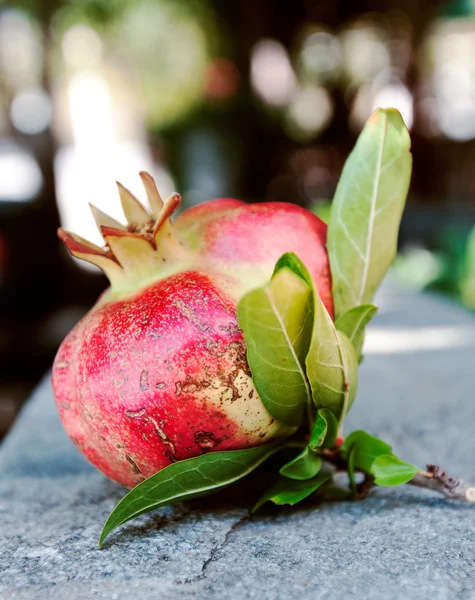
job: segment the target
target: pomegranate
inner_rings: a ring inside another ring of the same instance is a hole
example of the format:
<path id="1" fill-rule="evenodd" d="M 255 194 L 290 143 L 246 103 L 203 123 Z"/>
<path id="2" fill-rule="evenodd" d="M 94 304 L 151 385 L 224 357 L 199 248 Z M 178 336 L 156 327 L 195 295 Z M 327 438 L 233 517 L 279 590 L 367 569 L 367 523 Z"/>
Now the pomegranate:
<path id="1" fill-rule="evenodd" d="M 180 204 L 180 195 L 174 194 L 163 204 L 152 177 L 141 174 L 153 215 L 149 214 L 129 191 L 118 185 L 127 225 L 123 226 L 92 206 L 93 213 L 107 245 L 102 249 L 60 228 L 59 235 L 71 253 L 102 268 L 112 283 L 89 313 L 73 329 L 59 348 L 53 367 L 53 385 L 60 416 L 66 432 L 85 457 L 110 479 L 131 487 L 175 461 L 217 450 L 241 449 L 258 445 L 292 434 L 294 428 L 274 420 L 263 405 L 253 385 L 247 362 L 244 340 L 236 319 L 236 303 L 245 292 L 268 281 L 278 258 L 287 251 L 295 252 L 305 263 L 329 312 L 333 314 L 330 269 L 325 245 L 326 225 L 317 217 L 300 207 L 283 203 L 248 204 L 232 199 L 216 199 L 185 211 L 172 224 L 170 218 Z"/>

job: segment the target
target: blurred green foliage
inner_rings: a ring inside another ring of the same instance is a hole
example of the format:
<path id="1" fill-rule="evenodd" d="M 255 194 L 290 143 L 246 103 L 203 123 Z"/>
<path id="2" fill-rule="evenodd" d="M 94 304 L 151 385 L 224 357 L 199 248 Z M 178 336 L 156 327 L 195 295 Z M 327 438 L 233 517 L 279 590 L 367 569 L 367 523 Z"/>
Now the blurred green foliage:
<path id="1" fill-rule="evenodd" d="M 445 230 L 438 238 L 436 244 L 437 250 L 429 250 L 421 247 L 408 249 L 398 256 L 395 262 L 393 270 L 400 281 L 409 286 L 420 290 L 427 289 L 443 293 L 456 299 L 469 309 L 475 310 L 475 226 L 466 236 L 456 230 Z"/>
<path id="2" fill-rule="evenodd" d="M 437 236 L 432 251 L 422 246 L 408 247 L 398 254 L 393 264 L 392 271 L 398 281 L 412 289 L 437 291 L 455 299 L 471 310 L 475 310 L 475 225 L 466 235 L 457 228 L 444 228 Z M 329 220 L 331 211 L 331 201 L 327 199 L 320 199 L 312 205 L 311 210 L 327 224 Z"/>
<path id="3" fill-rule="evenodd" d="M 117 69 L 116 82 L 126 74 L 130 85 L 135 88 L 143 106 L 148 125 L 153 131 L 185 118 L 203 103 L 207 64 L 211 58 L 226 51 L 225 35 L 211 4 L 205 0 L 91 0 L 48 1 L 20 0 L 14 3 L 14 9 L 22 9 L 51 36 L 51 47 L 50 58 L 54 67 L 52 75 L 56 78 L 62 74 L 61 42 L 64 35 L 71 27 L 85 25 L 95 30 L 103 42 L 109 65 Z M 0 0 L 0 6 L 12 7 L 12 3 Z M 109 68 L 108 78 L 114 78 L 113 69 Z"/>

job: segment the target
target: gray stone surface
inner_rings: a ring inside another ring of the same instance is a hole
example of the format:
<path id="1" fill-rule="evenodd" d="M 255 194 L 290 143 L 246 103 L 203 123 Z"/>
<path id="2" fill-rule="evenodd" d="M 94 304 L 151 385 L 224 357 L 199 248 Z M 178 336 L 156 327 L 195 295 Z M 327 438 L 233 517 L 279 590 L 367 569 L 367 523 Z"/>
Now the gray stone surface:
<path id="1" fill-rule="evenodd" d="M 309 504 L 295 510 L 267 510 L 249 519 L 245 502 L 231 503 L 215 496 L 195 510 L 191 504 L 160 510 L 129 523 L 116 532 L 102 551 L 97 550 L 97 539 L 104 520 L 124 491 L 106 480 L 82 459 L 62 432 L 54 407 L 48 380 L 42 382 L 0 450 L 0 596 L 1 600 L 184 599 L 334 600 L 343 598 L 388 599 L 475 599 L 475 510 L 407 486 L 396 490 L 378 490 L 361 503 Z M 475 399 L 473 377 L 475 370 L 475 320 L 465 312 L 444 300 L 386 289 L 380 300 L 382 308 L 370 331 L 357 401 L 348 421 L 348 431 L 361 426 L 389 440 L 402 457 L 422 465 L 431 460 L 475 481 Z"/>

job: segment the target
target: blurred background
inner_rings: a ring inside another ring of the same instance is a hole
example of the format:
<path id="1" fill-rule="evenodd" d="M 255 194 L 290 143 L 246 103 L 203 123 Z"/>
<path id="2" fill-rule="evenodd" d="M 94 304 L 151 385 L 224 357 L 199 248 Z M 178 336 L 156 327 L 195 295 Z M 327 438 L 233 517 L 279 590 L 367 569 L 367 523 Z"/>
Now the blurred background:
<path id="1" fill-rule="evenodd" d="M 164 197 L 177 189 L 188 206 L 218 196 L 235 196 L 251 201 L 275 200 L 293 202 L 315 210 L 325 218 L 343 163 L 366 119 L 377 106 L 395 106 L 401 111 L 413 139 L 414 173 L 394 273 L 403 283 L 420 289 L 431 287 L 449 294 L 469 308 L 475 308 L 475 104 L 475 0 L 239 0 L 232 2 L 213 0 L 18 0 L 0 3 L 0 438 L 4 435 L 33 386 L 48 369 L 62 339 L 108 284 L 100 273 L 71 259 L 57 238 L 56 229 L 60 224 L 95 242 L 101 243 L 87 205 L 91 202 L 118 219 L 122 217 L 114 181 L 118 179 L 143 199 L 138 170 L 152 172 Z"/>

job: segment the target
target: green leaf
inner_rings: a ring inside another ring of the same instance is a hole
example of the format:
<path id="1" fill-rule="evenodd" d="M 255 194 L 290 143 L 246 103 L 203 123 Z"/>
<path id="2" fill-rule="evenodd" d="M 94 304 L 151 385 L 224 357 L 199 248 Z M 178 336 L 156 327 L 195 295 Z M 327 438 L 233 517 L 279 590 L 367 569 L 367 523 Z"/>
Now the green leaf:
<path id="1" fill-rule="evenodd" d="M 331 474 L 327 473 L 319 473 L 315 478 L 303 481 L 292 480 L 281 476 L 274 485 L 261 497 L 252 510 L 253 513 L 266 502 L 270 501 L 277 505 L 281 505 L 288 504 L 292 506 L 303 500 L 313 493 L 324 484 L 331 479 Z"/>
<path id="2" fill-rule="evenodd" d="M 412 158 L 410 151 L 410 138 L 401 116 L 395 109 L 379 109 L 371 116 L 358 139 L 355 147 L 346 162 L 333 201 L 328 233 L 328 248 L 331 266 L 336 317 L 338 318 L 355 306 L 371 303 L 375 292 L 396 255 L 398 231 L 411 176 Z"/>
<path id="3" fill-rule="evenodd" d="M 358 374 L 358 364 L 354 347 L 343 332 L 338 332 L 316 289 L 313 281 L 306 267 L 294 253 L 286 253 L 278 262 L 276 268 L 289 268 L 297 275 L 307 282 L 312 291 L 313 303 L 313 324 L 309 349 L 305 361 L 307 377 L 311 388 L 313 401 L 318 408 L 327 408 L 334 412 L 342 420 L 350 408 L 356 394 Z"/>
<path id="4" fill-rule="evenodd" d="M 278 273 L 281 269 L 287 268 L 297 275 L 306 282 L 311 289 L 313 286 L 313 281 L 307 269 L 303 263 L 295 253 L 289 252 L 282 255 L 277 262 L 274 269 L 273 276 Z"/>
<path id="5" fill-rule="evenodd" d="M 398 486 L 406 483 L 413 479 L 420 470 L 417 466 L 403 461 L 391 454 L 385 454 L 377 457 L 373 462 L 371 470 L 375 478 L 375 483 L 380 486 Z"/>
<path id="6" fill-rule="evenodd" d="M 351 451 L 354 450 L 354 467 L 359 469 L 367 473 L 372 474 L 372 466 L 376 458 L 382 455 L 391 454 L 392 452 L 391 446 L 379 439 L 361 430 L 358 430 L 351 433 L 345 440 L 341 448 L 342 457 L 347 461 Z"/>
<path id="7" fill-rule="evenodd" d="M 377 312 L 378 308 L 370 304 L 353 307 L 348 311 L 335 321 L 335 326 L 337 329 L 345 334 L 352 343 L 355 348 L 358 360 L 361 356 L 365 330 L 366 325 L 368 324 Z"/>
<path id="8" fill-rule="evenodd" d="M 270 283 L 246 294 L 238 304 L 238 320 L 243 332 L 247 348 L 247 357 L 255 386 L 264 404 L 273 417 L 280 421 L 297 426 L 303 422 L 306 408 L 310 401 L 310 391 L 303 365 L 308 350 L 313 317 L 312 302 L 312 290 L 306 282 L 285 264 L 278 264 Z"/>
<path id="9" fill-rule="evenodd" d="M 309 351 L 306 360 L 307 376 L 311 387 L 313 400 L 317 408 L 329 408 L 341 422 L 349 410 L 356 394 L 358 375 L 358 364 L 354 347 L 344 333 L 337 331 L 332 320 L 318 294 L 314 292 L 315 305 L 314 314 L 314 323 Z"/>
<path id="10" fill-rule="evenodd" d="M 304 450 L 280 469 L 280 474 L 285 477 L 296 480 L 307 480 L 313 478 L 320 471 L 322 464 L 322 458 L 307 447 Z"/>
<path id="11" fill-rule="evenodd" d="M 327 435 L 328 424 L 326 418 L 320 413 L 323 411 L 329 409 L 320 409 L 317 414 L 316 420 L 312 429 L 310 438 L 308 443 L 308 447 L 313 450 L 321 446 L 322 446 Z"/>
<path id="12" fill-rule="evenodd" d="M 351 433 L 346 439 L 341 448 L 342 457 L 347 461 L 351 483 L 353 470 L 358 469 L 375 477 L 375 484 L 382 486 L 396 486 L 404 484 L 411 480 L 421 470 L 416 466 L 403 461 L 393 455 L 391 447 L 383 441 L 361 430 L 357 430 Z"/>
<path id="13" fill-rule="evenodd" d="M 144 481 L 129 492 L 117 505 L 107 519 L 100 537 L 99 547 L 114 529 L 129 520 L 159 507 L 205 495 L 225 487 L 244 477 L 254 470 L 281 447 L 277 444 L 268 444 L 251 449 L 209 453 L 193 458 L 174 463 Z"/>
<path id="14" fill-rule="evenodd" d="M 318 412 L 308 445 L 309 448 L 313 450 L 319 447 L 330 448 L 334 445 L 337 436 L 338 428 L 338 422 L 334 414 L 328 409 L 320 409 Z"/>
<path id="15" fill-rule="evenodd" d="M 323 448 L 332 448 L 336 441 L 338 433 L 338 428 L 339 424 L 337 419 L 333 412 L 328 409 L 321 409 L 318 411 L 318 415 L 323 417 L 327 423 L 327 432 L 324 441 L 322 445 Z"/>

